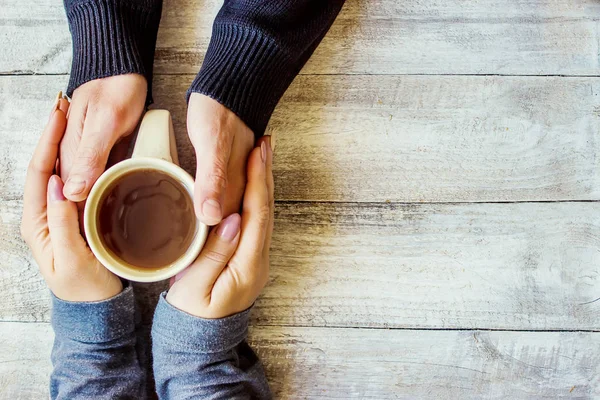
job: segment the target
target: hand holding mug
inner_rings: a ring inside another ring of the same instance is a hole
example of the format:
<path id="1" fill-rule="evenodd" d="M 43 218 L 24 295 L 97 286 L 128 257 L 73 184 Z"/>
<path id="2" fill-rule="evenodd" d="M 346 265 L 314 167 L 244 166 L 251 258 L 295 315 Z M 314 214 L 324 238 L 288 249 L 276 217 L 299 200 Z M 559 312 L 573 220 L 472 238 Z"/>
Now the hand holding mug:
<path id="1" fill-rule="evenodd" d="M 65 181 L 64 194 L 69 200 L 79 202 L 86 199 L 94 183 L 105 170 L 107 163 L 111 164 L 110 156 L 122 159 L 127 153 L 128 141 L 123 139 L 130 138 L 143 114 L 147 93 L 147 82 L 144 76 L 137 74 L 124 74 L 89 81 L 78 87 L 73 93 L 65 135 L 60 145 L 60 176 Z"/>
<path id="2" fill-rule="evenodd" d="M 170 278 L 188 267 L 199 254 L 208 234 L 208 227 L 200 222 L 194 214 L 192 199 L 194 188 L 193 178 L 179 166 L 172 120 L 168 111 L 155 109 L 147 112 L 141 122 L 131 158 L 117 163 L 101 175 L 90 192 L 85 206 L 84 224 L 87 241 L 94 254 L 109 270 L 125 279 L 141 282 L 152 282 Z"/>
<path id="3" fill-rule="evenodd" d="M 28 168 L 25 189 L 23 215 L 21 227 L 22 237 L 29 246 L 44 278 L 54 295 L 63 300 L 70 301 L 100 301 L 114 296 L 122 291 L 121 280 L 102 266 L 89 249 L 80 233 L 77 206 L 63 196 L 63 183 L 54 170 L 57 164 L 59 146 L 67 125 L 66 114 L 69 108 L 69 102 L 60 98 L 52 113 L 49 121 L 41 137 Z"/>
<path id="4" fill-rule="evenodd" d="M 202 223 L 209 225 L 216 225 L 224 217 L 239 210 L 246 182 L 246 167 L 248 156 L 254 146 L 255 140 L 254 134 L 237 115 L 223 105 L 207 96 L 197 93 L 192 93 L 189 100 L 187 118 L 187 126 L 190 139 L 195 149 L 197 164 L 195 176 L 194 203 L 196 214 Z"/>
<path id="5" fill-rule="evenodd" d="M 247 169 L 247 184 L 244 195 L 242 215 L 233 214 L 226 218 L 211 232 L 201 253 L 191 266 L 176 276 L 166 298 L 169 303 L 183 311 L 196 316 L 206 318 L 222 318 L 244 310 L 251 306 L 268 280 L 269 262 L 269 251 L 273 226 L 274 196 L 272 169 L 272 153 L 269 137 L 260 138 L 259 145 L 250 153 Z"/>

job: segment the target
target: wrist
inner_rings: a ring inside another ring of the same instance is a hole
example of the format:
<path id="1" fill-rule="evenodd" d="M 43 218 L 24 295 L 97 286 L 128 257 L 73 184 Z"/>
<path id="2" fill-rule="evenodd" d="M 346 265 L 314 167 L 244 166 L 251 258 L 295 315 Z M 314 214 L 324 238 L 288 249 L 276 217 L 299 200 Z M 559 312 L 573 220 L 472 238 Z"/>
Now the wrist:
<path id="1" fill-rule="evenodd" d="M 250 28 L 241 24 L 219 23 L 215 22 L 211 39 L 204 61 L 188 92 L 188 97 L 193 93 L 203 94 L 218 101 L 240 117 L 258 138 L 262 136 L 275 106 L 294 76 L 291 58 L 284 52 L 273 38 L 263 34 L 258 34 Z"/>
<path id="2" fill-rule="evenodd" d="M 179 345 L 183 348 L 189 348 L 201 353 L 212 353 L 226 351 L 236 346 L 247 337 L 250 312 L 251 308 L 225 318 L 213 319 L 200 318 L 183 311 L 170 304 L 166 299 L 166 293 L 163 292 L 160 296 L 155 312 L 152 330 L 153 342 L 157 341 Z"/>
<path id="3" fill-rule="evenodd" d="M 62 300 L 52 294 L 52 309 L 51 322 L 56 335 L 84 342 L 93 343 L 107 342 L 132 333 L 135 329 L 134 315 L 135 311 L 133 292 L 131 285 L 127 284 L 121 292 L 107 300 L 87 302 L 75 302 Z"/>
<path id="4" fill-rule="evenodd" d="M 65 6 L 73 43 L 73 57 L 67 95 L 72 96 L 73 91 L 82 84 L 92 80 L 118 75 L 133 73 L 141 74 L 146 78 L 148 90 L 147 103 L 151 98 L 151 88 L 154 51 L 162 3 L 161 0 L 144 0 L 139 3 L 132 3 L 122 0 L 96 0 L 92 1 L 66 0 Z"/>
<path id="5" fill-rule="evenodd" d="M 203 145 L 205 143 L 198 143 L 199 139 L 203 140 L 205 136 L 204 133 L 208 130 L 210 135 L 226 132 L 238 136 L 238 140 L 243 142 L 249 153 L 253 146 L 255 141 L 255 135 L 245 122 L 234 112 L 216 99 L 202 93 L 190 93 L 188 101 L 188 114 L 187 118 L 190 136 L 190 140 L 193 146 Z M 197 136 L 195 132 L 203 132 Z"/>

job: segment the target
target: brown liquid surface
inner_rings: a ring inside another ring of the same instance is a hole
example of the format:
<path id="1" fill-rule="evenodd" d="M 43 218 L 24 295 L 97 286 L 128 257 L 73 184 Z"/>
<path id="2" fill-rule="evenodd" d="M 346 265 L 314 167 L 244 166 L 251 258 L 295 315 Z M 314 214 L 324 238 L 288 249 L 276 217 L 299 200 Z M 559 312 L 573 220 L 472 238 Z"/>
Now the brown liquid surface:
<path id="1" fill-rule="evenodd" d="M 125 175 L 112 184 L 101 201 L 98 216 L 98 224 L 101 238 L 105 246 L 113 252 L 115 256 L 132 265 L 145 268 L 160 268 L 173 263 L 187 251 L 194 237 L 196 219 L 191 198 L 181 183 L 166 174 L 152 170 L 140 170 Z"/>

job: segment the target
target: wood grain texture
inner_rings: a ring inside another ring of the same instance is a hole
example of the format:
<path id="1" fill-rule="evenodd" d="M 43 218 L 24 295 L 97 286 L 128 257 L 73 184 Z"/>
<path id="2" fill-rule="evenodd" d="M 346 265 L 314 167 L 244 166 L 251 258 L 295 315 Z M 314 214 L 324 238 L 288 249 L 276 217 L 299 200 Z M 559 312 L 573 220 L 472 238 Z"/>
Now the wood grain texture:
<path id="1" fill-rule="evenodd" d="M 432 205 L 280 203 L 277 207 L 271 259 L 271 281 L 257 302 L 254 322 L 260 325 L 284 325 L 349 327 L 562 330 L 600 330 L 600 303 L 597 299 L 600 278 L 600 203 L 547 203 Z M 18 244 L 18 202 L 9 207 L 2 207 L 2 231 L 0 257 L 3 261 L 0 289 L 6 296 L 0 307 L 0 319 L 11 321 L 47 321 L 49 317 L 48 294 L 25 247 Z"/>
<path id="2" fill-rule="evenodd" d="M 448 202 L 594 200 L 600 199 L 600 140 L 600 78 L 520 77 L 356 76 L 300 76 L 285 94 L 273 116 L 267 131 L 276 138 L 275 174 L 277 199 L 297 201 L 414 202 Z M 192 174 L 195 170 L 194 153 L 185 134 L 186 107 L 183 95 L 192 76 L 159 76 L 155 81 L 156 105 L 173 111 L 182 165 Z"/>
<path id="3" fill-rule="evenodd" d="M 335 24 L 278 106 L 267 131 L 276 138 L 276 229 L 273 240 L 271 281 L 254 308 L 251 342 L 263 360 L 276 398 L 287 399 L 589 399 L 600 398 L 600 202 L 600 189 L 598 133 L 600 129 L 600 1 L 592 0 L 441 1 L 349 0 Z M 0 74 L 60 74 L 56 76 L 0 76 L 0 292 L 0 399 L 47 398 L 51 340 L 48 291 L 18 233 L 25 170 L 57 91 L 66 86 L 72 46 L 61 2 L 2 0 L 0 4 Z M 173 111 L 182 166 L 193 173 L 195 161 L 185 130 L 184 93 L 200 66 L 210 38 L 211 24 L 222 0 L 165 0 L 155 62 L 155 105 Z M 135 288 L 146 332 L 151 322 L 153 300 L 162 286 L 139 284 Z M 462 76 L 458 75 L 564 75 L 576 77 Z"/>
<path id="4" fill-rule="evenodd" d="M 377 76 L 328 77 L 303 76 L 298 78 L 283 98 L 270 123 L 268 133 L 276 135 L 277 151 L 275 162 L 277 199 L 302 201 L 455 202 L 600 199 L 600 170 L 597 159 L 600 143 L 597 139 L 600 128 L 600 78 L 489 77 Z M 174 110 L 177 132 L 185 132 L 185 105 L 183 97 L 171 95 L 185 91 L 188 81 L 181 77 L 159 77 L 156 82 L 158 106 Z M 182 165 L 194 172 L 194 157 L 186 138 L 181 138 Z"/>
<path id="5" fill-rule="evenodd" d="M 258 302 L 255 316 L 258 323 L 272 325 L 444 328 L 595 330 L 600 328 L 600 304 L 598 300 L 600 284 L 600 205 L 594 203 L 429 205 L 284 203 L 277 206 L 276 229 L 272 244 L 271 281 Z"/>
<path id="6" fill-rule="evenodd" d="M 600 6 L 596 0 L 577 0 L 566 2 L 550 0 L 513 0 L 510 7 L 500 0 L 484 0 L 475 2 L 431 0 L 400 2 L 393 0 L 349 0 L 325 39 L 303 71 L 308 74 L 534 74 L 597 75 L 600 70 L 598 59 L 598 22 L 600 18 Z M 3 51 L 0 55 L 0 73 L 69 73 L 70 38 L 62 4 L 51 0 L 24 2 L 17 0 L 2 0 L 3 15 L 0 20 L 0 35 Z M 155 69 L 158 74 L 197 73 L 210 39 L 212 21 L 222 1 L 168 0 L 164 3 L 162 20 L 158 38 Z"/>
<path id="7" fill-rule="evenodd" d="M 600 120 L 600 79 L 596 78 L 390 76 L 317 77 L 300 76 L 284 97 L 271 122 L 269 132 L 276 135 L 277 198 L 282 200 L 341 201 L 454 202 L 564 200 L 596 200 L 600 198 L 600 170 L 598 165 Z"/>
<path id="8" fill-rule="evenodd" d="M 49 378 L 51 371 L 51 365 L 50 358 L 52 342 L 54 336 L 49 324 L 10 323 L 2 322 L 0 326 L 0 398 L 6 400 L 49 399 Z"/>
<path id="9" fill-rule="evenodd" d="M 251 329 L 250 341 L 263 361 L 271 387 L 277 399 L 453 399 L 592 399 L 600 396 L 600 380 L 597 373 L 600 360 L 600 333 L 490 332 L 478 331 L 407 331 L 268 327 Z M 49 356 L 53 336 L 49 324 L 0 323 L 0 398 L 15 400 L 47 397 L 50 367 Z"/>
<path id="10" fill-rule="evenodd" d="M 600 200 L 600 167 L 598 163 L 600 120 L 600 78 L 519 77 L 359 76 L 302 76 L 297 79 L 280 102 L 267 131 L 276 136 L 277 146 L 275 161 L 276 196 L 279 201 L 446 202 Z M 57 91 L 65 87 L 66 76 L 37 76 L 33 77 L 0 77 L 0 119 L 5 133 L 0 138 L 0 193 L 4 200 L 20 198 L 27 163 Z M 195 156 L 186 133 L 186 109 L 184 93 L 193 76 L 158 76 L 155 83 L 156 107 L 168 108 L 173 114 L 182 166 L 192 174 L 195 169 Z"/>
<path id="11" fill-rule="evenodd" d="M 273 325 L 344 326 L 554 329 L 597 329 L 600 325 L 597 301 L 599 281 L 598 208 L 597 203 L 533 204 L 314 204 L 309 201 L 322 199 L 376 201 L 399 192 L 414 200 L 404 188 L 422 188 L 418 200 L 454 199 L 455 187 L 470 181 L 478 196 L 456 198 L 478 201 L 487 199 L 520 200 L 530 193 L 543 200 L 559 198 L 584 199 L 597 192 L 597 116 L 593 116 L 597 80 L 589 78 L 544 78 L 386 77 L 375 97 L 365 97 L 334 77 L 313 79 L 317 85 L 333 78 L 343 94 L 308 94 L 304 101 L 298 87 L 292 88 L 274 119 L 271 131 L 277 135 L 276 164 L 277 200 L 299 197 L 308 204 L 279 203 L 274 244 L 272 282 L 257 307 L 257 323 Z M 0 79 L 0 120 L 7 133 L 0 136 L 0 289 L 7 295 L 0 308 L 0 320 L 48 321 L 48 293 L 18 233 L 25 169 L 56 90 L 64 85 L 67 77 L 4 77 Z M 182 162 L 189 171 L 193 171 L 193 154 L 185 135 L 183 96 L 175 96 L 186 77 L 162 77 L 157 82 L 157 105 L 174 110 Z M 375 98 L 401 108 L 402 122 L 390 134 L 376 133 L 368 117 L 382 112 Z M 408 89 L 416 84 L 415 95 L 433 87 L 425 98 L 433 102 L 424 113 L 418 108 L 419 100 L 402 100 L 401 89 L 384 90 L 395 82 Z M 484 120 L 468 132 L 453 124 L 460 112 L 469 113 L 468 122 L 479 113 L 496 113 L 498 120 Z M 340 191 L 334 178 L 328 181 L 315 174 L 315 167 L 356 184 Z M 304 112 L 307 108 L 328 110 L 329 116 L 313 123 Z M 477 104 L 479 92 L 501 90 L 484 108 Z M 363 125 L 370 136 L 343 123 L 347 118 Z M 363 83 L 363 88 L 378 83 L 369 77 L 346 77 Z M 514 133 L 495 127 L 504 114 Z M 500 185 L 510 196 L 501 197 L 495 186 Z M 437 168 L 432 161 L 444 162 L 444 157 L 453 160 Z M 551 99 L 561 93 L 562 107 Z M 413 171 L 394 176 L 395 169 Z M 295 175 L 290 165 L 306 172 Z M 528 182 L 534 189 L 523 190 L 523 182 Z M 416 133 L 403 138 L 412 126 Z M 399 140 L 393 149 L 390 137 Z M 420 118 L 418 130 L 411 123 Z M 394 158 L 400 148 L 405 155 Z M 296 85 L 310 87 L 300 80 Z M 503 178 L 493 175 L 499 169 Z"/>

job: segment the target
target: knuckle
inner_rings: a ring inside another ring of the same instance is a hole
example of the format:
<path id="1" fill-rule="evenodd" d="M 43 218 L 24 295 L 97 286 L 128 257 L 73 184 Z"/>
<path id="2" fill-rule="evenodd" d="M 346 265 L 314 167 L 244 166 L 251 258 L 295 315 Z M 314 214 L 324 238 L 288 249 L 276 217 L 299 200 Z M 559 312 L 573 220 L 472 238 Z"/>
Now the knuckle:
<path id="1" fill-rule="evenodd" d="M 49 218 L 49 226 L 54 229 L 64 229 L 69 227 L 70 225 L 71 220 L 65 215 L 55 215 L 51 217 L 53 218 Z"/>
<path id="2" fill-rule="evenodd" d="M 85 146 L 80 148 L 78 154 L 77 159 L 79 163 L 84 164 L 80 167 L 84 168 L 85 165 L 94 169 L 100 168 L 102 163 L 102 156 L 101 151 L 99 148 L 92 146 Z"/>
<path id="3" fill-rule="evenodd" d="M 74 154 L 76 154 L 81 138 L 82 130 L 82 126 L 81 129 L 77 129 L 74 135 L 65 136 L 61 142 L 60 153 L 60 158 L 66 158 L 64 157 L 72 158 Z"/>
<path id="4" fill-rule="evenodd" d="M 236 288 L 238 288 L 242 290 L 247 286 L 247 280 L 245 276 L 240 272 L 241 268 L 231 268 L 230 271 L 231 276 L 231 280 Z"/>
<path id="5" fill-rule="evenodd" d="M 229 259 L 228 255 L 216 250 L 206 250 L 204 253 L 203 257 L 207 260 L 218 264 L 223 264 L 228 263 Z"/>
<path id="6" fill-rule="evenodd" d="M 269 204 L 265 204 L 258 209 L 256 213 L 256 219 L 258 223 L 259 223 L 261 227 L 266 227 L 270 219 L 271 212 L 271 208 Z"/>
<path id="7" fill-rule="evenodd" d="M 206 181 L 209 185 L 217 190 L 223 190 L 227 187 L 228 181 L 227 175 L 227 171 L 226 167 L 222 161 L 217 161 L 214 165 L 210 172 L 206 174 Z"/>
<path id="8" fill-rule="evenodd" d="M 71 114 L 67 122 L 67 126 L 65 135 L 61 143 L 61 149 L 67 145 L 71 148 L 76 149 L 78 144 L 81 139 L 83 132 L 85 121 L 87 114 L 87 109 L 83 109 L 85 110 L 80 111 L 81 115 L 75 115 Z M 74 110 L 71 107 L 70 110 Z"/>
<path id="9" fill-rule="evenodd" d="M 106 93 L 100 93 L 98 99 L 94 100 L 94 104 L 87 112 L 91 119 L 85 122 L 94 124 L 92 133 L 103 137 L 108 136 L 113 137 L 117 137 L 121 136 L 125 133 L 129 133 L 132 128 L 133 121 L 131 107 L 127 104 L 123 104 L 119 102 L 107 101 L 104 97 Z"/>
<path id="10" fill-rule="evenodd" d="M 28 174 L 31 175 L 37 175 L 41 174 L 46 173 L 47 168 L 43 165 L 42 164 L 40 160 L 36 158 L 35 158 L 33 159 L 32 159 L 28 166 Z"/>

